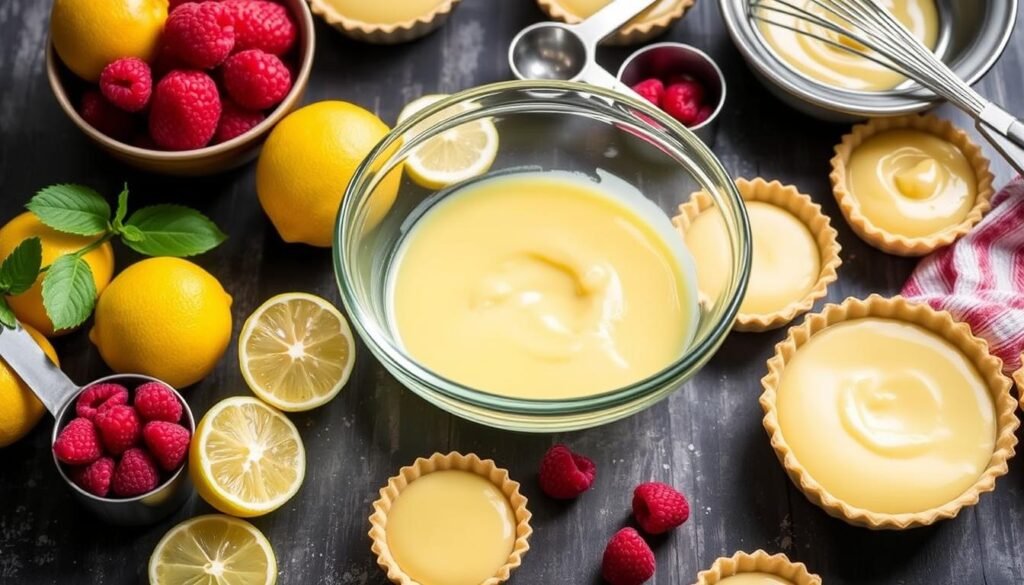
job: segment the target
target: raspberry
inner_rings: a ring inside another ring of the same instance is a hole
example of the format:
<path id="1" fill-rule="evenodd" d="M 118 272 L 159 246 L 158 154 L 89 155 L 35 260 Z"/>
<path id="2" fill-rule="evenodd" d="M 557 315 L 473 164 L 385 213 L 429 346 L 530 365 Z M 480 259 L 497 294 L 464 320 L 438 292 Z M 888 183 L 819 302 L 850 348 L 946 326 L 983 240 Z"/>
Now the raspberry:
<path id="1" fill-rule="evenodd" d="M 639 585 L 647 581 L 654 575 L 656 563 L 653 552 L 636 530 L 632 528 L 623 528 L 612 537 L 605 549 L 602 562 L 602 575 L 605 581 L 612 585 Z"/>
<path id="2" fill-rule="evenodd" d="M 53 450 L 58 460 L 69 465 L 84 465 L 91 464 L 103 455 L 99 436 L 93 422 L 85 418 L 75 418 L 60 432 L 53 446 Z"/>
<path id="3" fill-rule="evenodd" d="M 93 421 L 98 411 L 109 407 L 127 404 L 129 396 L 126 388 L 118 384 L 110 383 L 92 385 L 81 393 L 76 404 L 76 415 Z"/>
<path id="4" fill-rule="evenodd" d="M 665 90 L 664 84 L 658 79 L 654 78 L 649 78 L 633 86 L 632 89 L 641 96 L 656 106 L 660 106 Z"/>
<path id="5" fill-rule="evenodd" d="M 675 76 L 670 79 L 668 87 L 676 87 L 675 91 L 683 95 L 687 96 L 689 100 L 699 104 L 704 101 L 705 91 L 703 85 L 698 81 L 691 77 L 685 76 Z"/>
<path id="6" fill-rule="evenodd" d="M 226 60 L 223 67 L 223 80 L 226 91 L 238 105 L 251 110 L 262 110 L 276 105 L 286 96 L 292 85 L 290 71 L 277 56 L 255 49 L 251 49 L 234 54 Z"/>
<path id="7" fill-rule="evenodd" d="M 89 465 L 75 468 L 70 473 L 70 477 L 73 482 L 87 492 L 100 497 L 106 497 L 109 491 L 115 467 L 114 459 L 110 457 L 102 457 Z"/>
<path id="8" fill-rule="evenodd" d="M 648 534 L 655 535 L 667 532 L 685 523 L 689 517 L 690 511 L 689 505 L 685 497 L 679 492 L 667 484 L 656 482 L 650 482 L 639 485 L 634 491 L 632 506 L 634 517 L 641 528 Z"/>
<path id="9" fill-rule="evenodd" d="M 133 448 L 126 451 L 118 464 L 114 473 L 111 487 L 114 494 L 123 497 L 131 497 L 146 493 L 156 488 L 159 482 L 158 470 L 149 455 L 143 450 L 139 448 Z"/>
<path id="10" fill-rule="evenodd" d="M 542 460 L 539 473 L 539 479 L 542 490 L 549 496 L 556 499 L 573 499 L 589 489 L 593 483 L 596 475 L 596 467 L 590 459 L 572 452 L 565 445 L 555 445 L 549 449 Z"/>
<path id="11" fill-rule="evenodd" d="M 116 107 L 105 99 L 98 90 L 88 90 L 82 96 L 79 112 L 84 121 L 103 134 L 113 139 L 123 141 L 132 135 L 135 125 L 135 121 L 131 114 Z"/>
<path id="12" fill-rule="evenodd" d="M 177 423 L 182 416 L 183 408 L 181 403 L 175 393 L 165 385 L 159 382 L 148 382 L 138 387 L 135 391 L 134 405 L 140 417 L 147 422 L 156 420 Z"/>
<path id="13" fill-rule="evenodd" d="M 149 65 L 139 58 L 131 57 L 119 59 L 109 64 L 102 70 L 99 81 L 100 90 L 103 96 L 113 105 L 128 112 L 136 112 L 146 108 L 152 92 L 152 75 Z"/>
<path id="14" fill-rule="evenodd" d="M 197 0 L 169 0 L 169 13 L 173 11 L 182 5 L 189 3 L 195 2 Z"/>
<path id="15" fill-rule="evenodd" d="M 225 142 L 245 133 L 263 121 L 266 116 L 262 112 L 245 110 L 230 100 L 224 100 L 222 104 L 222 114 L 212 142 L 217 143 Z"/>
<path id="16" fill-rule="evenodd" d="M 156 143 L 163 148 L 170 150 L 187 150 L 200 148 L 208 144 L 216 129 L 221 112 L 220 97 L 215 83 L 211 77 L 202 71 L 172 71 L 157 84 L 152 101 L 149 122 L 150 133 Z"/>
<path id="17" fill-rule="evenodd" d="M 667 88 L 663 97 L 661 106 L 664 111 L 680 122 L 688 126 L 693 125 L 698 115 L 700 107 L 699 101 L 696 101 L 689 86 L 680 83 L 672 85 Z"/>
<path id="18" fill-rule="evenodd" d="M 119 455 L 137 444 L 141 433 L 141 424 L 135 409 L 130 406 L 119 405 L 106 408 L 98 412 L 95 418 L 95 424 L 106 450 L 113 455 Z"/>
<path id="19" fill-rule="evenodd" d="M 175 471 L 183 462 L 189 448 L 190 434 L 187 429 L 175 423 L 160 421 L 152 421 L 147 423 L 143 429 L 143 439 L 150 453 L 163 469 L 167 471 Z"/>
<path id="20" fill-rule="evenodd" d="M 709 105 L 705 105 L 700 108 L 696 117 L 693 123 L 693 126 L 696 126 L 706 121 L 711 116 L 713 112 L 713 108 Z"/>
<path id="21" fill-rule="evenodd" d="M 270 54 L 281 55 L 289 51 L 295 43 L 297 35 L 296 26 L 288 9 L 279 4 L 263 0 L 226 0 L 224 4 L 235 17 L 235 51 L 242 51 L 252 49 L 259 49 Z"/>
<path id="22" fill-rule="evenodd" d="M 190 2 L 179 6 L 168 17 L 165 25 L 163 38 L 164 50 L 191 66 L 203 69 L 211 69 L 221 63 L 231 52 L 235 45 L 234 17 L 231 10 L 217 2 L 198 3 Z"/>

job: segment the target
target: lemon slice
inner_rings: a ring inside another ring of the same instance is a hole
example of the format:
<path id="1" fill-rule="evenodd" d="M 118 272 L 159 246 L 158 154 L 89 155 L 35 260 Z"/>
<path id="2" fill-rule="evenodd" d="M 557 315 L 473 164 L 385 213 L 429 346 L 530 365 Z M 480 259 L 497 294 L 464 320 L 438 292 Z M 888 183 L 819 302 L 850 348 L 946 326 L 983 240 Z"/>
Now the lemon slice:
<path id="1" fill-rule="evenodd" d="M 355 357 L 353 337 L 347 321 L 335 307 L 320 297 L 303 293 L 288 293 L 273 297 L 257 309 L 245 322 L 239 339 L 239 362 L 243 377 L 250 388 L 258 397 L 281 410 L 292 412 L 305 411 L 321 406 L 335 397 L 347 382 L 352 372 Z"/>
<path id="2" fill-rule="evenodd" d="M 269 542 L 260 531 L 248 522 L 220 514 L 213 514 L 196 517 L 175 526 L 160 540 L 151 556 L 148 569 L 150 585 L 180 585 L 185 583 L 199 585 L 274 585 L 277 579 L 277 565 L 274 553 Z"/>
<path id="3" fill-rule="evenodd" d="M 304 478 L 306 461 L 304 448 L 300 435 L 290 420 L 277 410 L 253 397 L 234 397 L 223 400 L 212 407 L 200 421 L 190 448 L 189 460 L 190 472 L 197 491 L 208 503 L 221 512 L 241 517 L 259 516 L 273 511 L 288 501 L 298 490 Z"/>
<path id="4" fill-rule="evenodd" d="M 465 123 L 435 136 L 413 150 L 406 160 L 405 167 L 412 180 L 424 188 L 439 189 L 484 174 L 489 170 L 498 153 L 499 139 L 496 127 L 490 120 L 483 119 Z M 417 112 L 447 97 L 447 95 L 426 95 L 406 105 L 397 120 L 400 124 Z M 473 108 L 472 104 L 464 104 L 446 110 L 428 118 L 410 130 L 407 136 L 414 137 L 421 131 L 455 113 Z"/>

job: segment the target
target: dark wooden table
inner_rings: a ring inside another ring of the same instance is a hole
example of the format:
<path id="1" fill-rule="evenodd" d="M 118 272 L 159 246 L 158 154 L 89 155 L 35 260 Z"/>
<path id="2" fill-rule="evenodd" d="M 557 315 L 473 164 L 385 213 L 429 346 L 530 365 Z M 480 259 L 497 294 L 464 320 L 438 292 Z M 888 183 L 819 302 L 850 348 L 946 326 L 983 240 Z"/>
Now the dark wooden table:
<path id="1" fill-rule="evenodd" d="M 899 533 L 875 533 L 845 525 L 813 506 L 791 485 L 773 454 L 760 423 L 759 382 L 779 333 L 732 335 L 712 363 L 669 399 L 641 414 L 602 429 L 561 436 L 524 436 L 489 429 L 446 415 L 399 386 L 362 347 L 349 385 L 335 401 L 313 412 L 292 417 L 303 435 L 308 455 L 308 473 L 300 493 L 280 511 L 254 521 L 275 545 L 282 585 L 381 585 L 387 582 L 371 554 L 367 537 L 369 504 L 390 475 L 419 456 L 454 449 L 492 457 L 523 482 L 534 516 L 533 547 L 513 583 L 539 585 L 598 583 L 601 553 L 607 538 L 627 521 L 631 490 L 639 481 L 662 480 L 683 488 L 694 506 L 693 517 L 682 529 L 654 544 L 659 565 L 652 585 L 686 585 L 719 556 L 762 548 L 804 561 L 829 584 L 924 585 L 1010 585 L 1024 582 L 1024 467 L 1016 463 L 979 505 L 938 526 Z M 45 80 L 43 55 L 50 3 L 37 0 L 1 0 L 0 15 L 0 222 L 11 218 L 36 189 L 55 182 L 81 182 L 112 194 L 127 179 L 136 202 L 174 201 L 202 208 L 231 236 L 227 244 L 197 260 L 221 280 L 234 298 L 235 333 L 246 316 L 269 296 L 286 291 L 308 291 L 339 302 L 328 251 L 283 243 L 256 204 L 253 167 L 206 179 L 171 179 L 141 174 L 102 156 L 60 112 Z M 831 148 L 847 128 L 804 118 L 773 99 L 751 76 L 723 29 L 716 1 L 704 0 L 667 38 L 700 46 L 719 60 L 730 84 L 730 96 L 714 149 L 734 176 L 775 178 L 795 184 L 821 202 L 839 229 L 844 263 L 829 299 L 897 292 L 915 263 L 869 249 L 846 227 L 829 192 L 827 176 Z M 126 584 L 146 581 L 146 564 L 156 541 L 175 523 L 212 509 L 196 497 L 169 520 L 146 529 L 128 530 L 100 525 L 73 501 L 54 471 L 48 451 L 49 419 L 23 441 L 0 451 L 0 584 Z M 505 51 L 515 31 L 543 17 L 530 0 L 466 0 L 445 29 L 415 44 L 386 48 L 355 44 L 318 23 L 318 54 L 306 100 L 341 99 L 360 103 L 392 123 L 404 103 L 424 93 L 449 92 L 509 78 Z M 573 504 L 556 504 L 539 494 L 534 475 L 540 455 L 555 441 L 564 441 L 595 459 L 600 470 L 595 488 Z M 1020 24 L 1011 47 L 979 89 L 1024 115 L 1024 25 Z M 186 393 L 197 415 L 224 397 L 249 393 L 237 369 L 234 342 L 214 373 Z M 68 374 L 82 382 L 108 372 L 84 331 L 55 342 Z M 614 49 L 601 55 L 607 66 L 615 67 L 628 52 Z M 117 248 L 118 269 L 138 259 L 123 248 Z M 1011 176 L 1005 164 L 996 162 L 1000 184 Z M 940 112 L 964 121 L 947 107 Z"/>

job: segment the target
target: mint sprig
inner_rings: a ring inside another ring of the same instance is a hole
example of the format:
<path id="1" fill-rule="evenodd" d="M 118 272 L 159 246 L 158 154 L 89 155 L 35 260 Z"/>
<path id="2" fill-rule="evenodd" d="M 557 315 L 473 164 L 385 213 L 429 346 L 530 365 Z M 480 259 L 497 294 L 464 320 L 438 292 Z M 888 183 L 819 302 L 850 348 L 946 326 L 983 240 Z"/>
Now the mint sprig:
<path id="1" fill-rule="evenodd" d="M 95 306 L 97 293 L 90 266 L 84 256 L 112 239 L 119 239 L 128 247 L 144 255 L 186 257 L 203 253 L 221 244 L 227 238 L 212 221 L 194 209 L 177 205 L 158 205 L 141 208 L 129 216 L 128 209 L 129 190 L 126 184 L 118 196 L 116 210 L 112 213 L 110 206 L 98 192 L 86 186 L 70 184 L 62 184 L 43 188 L 25 205 L 45 225 L 57 231 L 82 236 L 96 236 L 93 241 L 75 252 L 61 256 L 48 266 L 42 266 L 42 246 L 39 238 L 30 238 L 20 243 L 0 265 L 0 325 L 11 328 L 18 326 L 16 319 L 5 298 L 24 293 L 42 276 L 43 305 L 56 330 L 73 328 L 84 322 L 91 314 Z"/>

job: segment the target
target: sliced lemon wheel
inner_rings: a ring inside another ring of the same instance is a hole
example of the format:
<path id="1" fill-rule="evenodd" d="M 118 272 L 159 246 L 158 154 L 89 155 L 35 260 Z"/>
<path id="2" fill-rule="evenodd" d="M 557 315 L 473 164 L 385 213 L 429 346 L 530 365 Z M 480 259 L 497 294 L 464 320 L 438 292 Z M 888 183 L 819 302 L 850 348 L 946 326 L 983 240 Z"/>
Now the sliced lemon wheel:
<path id="1" fill-rule="evenodd" d="M 498 153 L 499 141 L 497 129 L 491 120 L 483 119 L 465 123 L 435 136 L 413 150 L 406 160 L 405 167 L 413 181 L 425 188 L 438 189 L 484 174 L 489 170 Z M 399 115 L 398 122 L 402 123 L 414 114 L 448 96 L 444 95 L 426 95 L 408 104 Z M 472 109 L 472 105 L 464 104 L 429 117 L 411 129 L 408 135 L 413 137 L 426 128 L 455 113 Z"/>
<path id="2" fill-rule="evenodd" d="M 355 345 L 348 323 L 338 310 L 325 299 L 305 293 L 288 293 L 273 297 L 257 309 L 245 322 L 239 339 L 239 362 L 243 378 L 256 396 L 281 410 L 292 412 L 305 411 L 321 406 L 334 398 L 348 381 L 354 365 Z"/>
<path id="3" fill-rule="evenodd" d="M 274 553 L 269 542 L 259 530 L 248 522 L 220 514 L 214 514 L 193 518 L 175 526 L 160 540 L 151 556 L 148 569 L 150 585 L 275 585 L 277 578 L 277 565 Z"/>
<path id="4" fill-rule="evenodd" d="M 252 517 L 269 513 L 287 502 L 298 490 L 304 478 L 306 461 L 304 447 L 297 429 L 285 415 L 258 399 L 250 397 L 234 397 L 223 400 L 212 407 L 200 421 L 190 448 L 189 458 L 190 472 L 197 491 L 208 503 L 221 512 L 241 517 Z"/>

